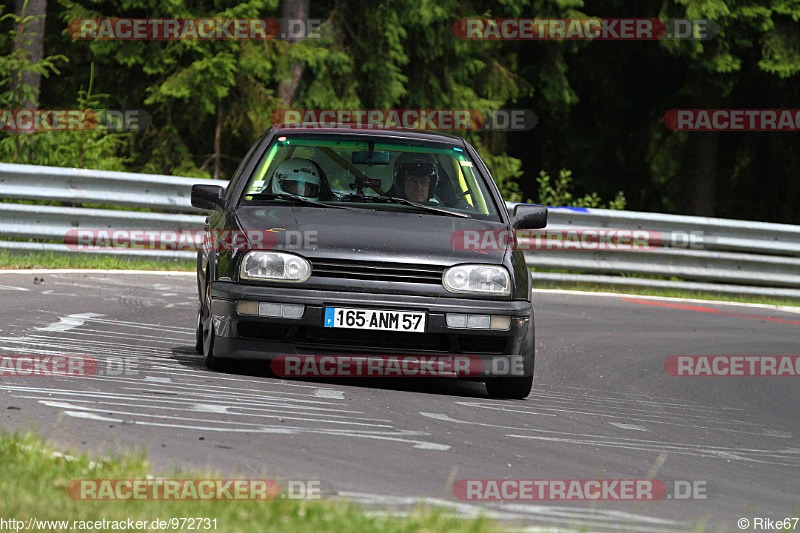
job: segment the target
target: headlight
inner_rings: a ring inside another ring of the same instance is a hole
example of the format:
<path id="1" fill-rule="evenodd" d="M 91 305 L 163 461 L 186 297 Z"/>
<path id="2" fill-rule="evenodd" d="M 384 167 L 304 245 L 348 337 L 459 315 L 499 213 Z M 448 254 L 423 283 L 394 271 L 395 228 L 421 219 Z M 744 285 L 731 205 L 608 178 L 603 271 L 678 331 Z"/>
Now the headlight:
<path id="1" fill-rule="evenodd" d="M 442 283 L 445 289 L 451 292 L 462 293 L 470 293 L 504 295 L 510 295 L 510 278 L 507 270 L 503 266 L 475 264 L 476 265 L 460 265 L 448 268 L 444 274 Z"/>
<path id="2" fill-rule="evenodd" d="M 307 280 L 311 274 L 311 265 L 306 259 L 293 254 L 277 252 L 250 251 L 243 257 L 239 276 L 243 279 L 257 279 L 281 281 L 301 282 Z"/>

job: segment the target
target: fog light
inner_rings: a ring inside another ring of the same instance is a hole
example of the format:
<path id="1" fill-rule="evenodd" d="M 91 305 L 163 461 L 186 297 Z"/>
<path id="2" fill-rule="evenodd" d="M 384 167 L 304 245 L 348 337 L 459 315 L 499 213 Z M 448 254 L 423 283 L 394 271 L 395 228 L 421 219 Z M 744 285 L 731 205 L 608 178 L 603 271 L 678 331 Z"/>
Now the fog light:
<path id="1" fill-rule="evenodd" d="M 470 329 L 489 329 L 490 325 L 490 315 L 468 315 L 467 326 Z"/>
<path id="2" fill-rule="evenodd" d="M 260 316 L 275 317 L 293 319 L 298 319 L 303 316 L 305 307 L 303 304 L 286 304 L 266 302 L 260 302 L 258 305 L 258 313 Z"/>
<path id="3" fill-rule="evenodd" d="M 278 303 L 260 302 L 258 306 L 258 313 L 260 316 L 277 317 L 281 317 L 281 310 L 282 304 Z"/>
<path id="4" fill-rule="evenodd" d="M 302 304 L 283 304 L 283 307 L 281 315 L 283 318 L 294 319 L 298 319 L 302 317 L 304 313 L 305 306 Z"/>
<path id="5" fill-rule="evenodd" d="M 493 315 L 491 317 L 490 329 L 497 330 L 509 330 L 511 323 L 511 316 Z"/>
<path id="6" fill-rule="evenodd" d="M 238 314 L 243 315 L 255 315 L 259 314 L 259 302 L 253 301 L 237 301 L 236 309 Z"/>
<path id="7" fill-rule="evenodd" d="M 446 323 L 449 328 L 467 328 L 467 314 L 456 314 L 446 313 Z"/>

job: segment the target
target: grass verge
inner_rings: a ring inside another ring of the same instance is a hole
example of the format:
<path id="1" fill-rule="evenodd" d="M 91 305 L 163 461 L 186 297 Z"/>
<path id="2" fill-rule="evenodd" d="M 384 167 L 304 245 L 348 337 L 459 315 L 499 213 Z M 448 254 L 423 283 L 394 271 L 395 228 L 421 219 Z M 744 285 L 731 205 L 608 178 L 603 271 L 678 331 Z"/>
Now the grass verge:
<path id="1" fill-rule="evenodd" d="M 0 249 L 0 269 L 27 269 L 50 268 L 76 269 L 145 270 L 194 271 L 196 267 L 195 260 L 180 260 L 139 258 L 85 253 L 36 252 L 14 252 Z"/>
<path id="2" fill-rule="evenodd" d="M 150 525 L 154 519 L 186 518 L 190 517 L 216 519 L 216 530 L 228 532 L 252 532 L 275 531 L 298 532 L 344 532 L 365 531 L 398 532 L 426 531 L 431 532 L 478 533 L 502 530 L 501 526 L 484 519 L 463 519 L 419 507 L 406 517 L 371 516 L 356 504 L 337 500 L 207 501 L 88 501 L 74 500 L 66 493 L 69 481 L 83 479 L 143 479 L 152 472 L 143 454 L 130 454 L 94 461 L 86 455 L 65 456 L 57 453 L 38 436 L 15 433 L 0 435 L 0 462 L 3 466 L 3 474 L 0 478 L 0 517 L 26 521 L 32 518 L 49 521 L 69 521 L 67 529 L 55 523 L 38 530 L 56 531 L 72 531 L 75 521 L 145 521 Z M 211 479 L 219 476 L 172 472 L 159 477 L 173 479 L 184 478 Z"/>

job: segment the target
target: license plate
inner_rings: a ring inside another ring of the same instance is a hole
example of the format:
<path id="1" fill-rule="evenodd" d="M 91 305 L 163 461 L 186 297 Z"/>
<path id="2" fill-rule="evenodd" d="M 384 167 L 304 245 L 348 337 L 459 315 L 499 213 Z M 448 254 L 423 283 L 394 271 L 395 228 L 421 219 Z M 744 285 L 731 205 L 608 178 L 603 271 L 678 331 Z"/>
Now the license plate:
<path id="1" fill-rule="evenodd" d="M 376 330 L 412 332 L 425 332 L 425 312 L 399 311 L 342 308 L 325 308 L 324 327 Z"/>

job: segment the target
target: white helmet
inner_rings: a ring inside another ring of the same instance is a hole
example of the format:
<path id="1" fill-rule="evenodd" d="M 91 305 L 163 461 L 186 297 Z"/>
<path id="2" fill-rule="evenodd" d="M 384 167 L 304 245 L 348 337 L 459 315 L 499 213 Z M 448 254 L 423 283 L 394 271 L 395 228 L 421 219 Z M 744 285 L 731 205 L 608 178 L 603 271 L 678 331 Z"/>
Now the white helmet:
<path id="1" fill-rule="evenodd" d="M 272 181 L 272 192 L 279 194 L 291 194 L 309 198 L 319 198 L 321 185 L 320 170 L 318 166 L 312 161 L 307 159 L 293 158 L 285 161 L 281 163 L 274 173 Z"/>

